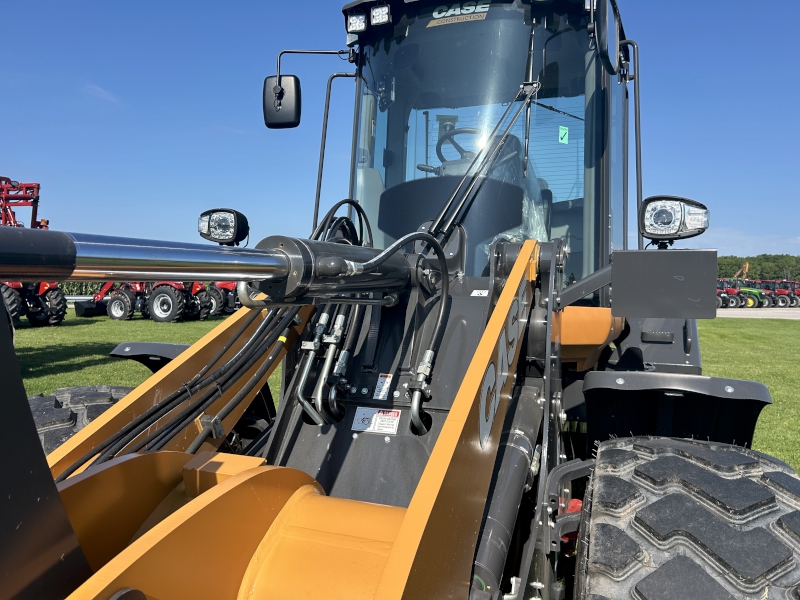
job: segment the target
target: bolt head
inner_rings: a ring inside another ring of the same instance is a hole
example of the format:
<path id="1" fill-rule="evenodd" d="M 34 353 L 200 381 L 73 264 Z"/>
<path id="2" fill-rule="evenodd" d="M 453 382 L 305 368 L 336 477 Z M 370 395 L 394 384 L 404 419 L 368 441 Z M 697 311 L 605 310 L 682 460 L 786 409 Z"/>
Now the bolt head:
<path id="1" fill-rule="evenodd" d="M 357 433 L 353 433 L 352 436 L 353 439 L 356 440 L 358 436 L 358 434 Z"/>
<path id="2" fill-rule="evenodd" d="M 625 383 L 625 379 L 621 378 L 618 378 L 616 381 L 617 384 L 620 385 L 624 385 Z"/>
<path id="3" fill-rule="evenodd" d="M 731 386 L 726 386 L 725 389 L 726 392 L 728 393 L 732 393 L 736 390 Z"/>
<path id="4" fill-rule="evenodd" d="M 393 397 L 395 398 L 399 398 L 400 396 L 400 392 L 398 391 L 394 391 L 393 393 Z"/>
<path id="5" fill-rule="evenodd" d="M 369 391 L 368 388 L 365 387 L 361 389 L 361 394 L 363 395 L 367 395 Z"/>
<path id="6" fill-rule="evenodd" d="M 355 387 L 351 387 L 350 389 L 350 393 L 352 394 L 356 394 L 357 392 L 357 388 Z"/>
<path id="7" fill-rule="evenodd" d="M 390 437 L 386 436 L 384 439 L 385 443 L 390 443 Z"/>

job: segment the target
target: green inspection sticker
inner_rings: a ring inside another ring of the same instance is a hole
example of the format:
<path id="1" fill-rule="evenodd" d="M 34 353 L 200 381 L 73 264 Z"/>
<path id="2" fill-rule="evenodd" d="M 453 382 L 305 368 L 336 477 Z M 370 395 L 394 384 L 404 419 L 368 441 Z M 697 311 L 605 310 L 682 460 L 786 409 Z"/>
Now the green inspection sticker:
<path id="1" fill-rule="evenodd" d="M 569 144 L 569 128 L 564 126 L 559 126 L 559 142 L 563 144 Z"/>

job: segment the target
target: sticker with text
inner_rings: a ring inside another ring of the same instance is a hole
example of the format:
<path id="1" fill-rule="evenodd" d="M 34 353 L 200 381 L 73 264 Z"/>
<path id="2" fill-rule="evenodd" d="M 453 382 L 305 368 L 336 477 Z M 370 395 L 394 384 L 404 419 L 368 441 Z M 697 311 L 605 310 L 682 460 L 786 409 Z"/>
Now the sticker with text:
<path id="1" fill-rule="evenodd" d="M 369 433 L 397 435 L 401 412 L 400 410 L 368 408 L 364 407 L 358 407 L 356 413 L 351 430 Z"/>

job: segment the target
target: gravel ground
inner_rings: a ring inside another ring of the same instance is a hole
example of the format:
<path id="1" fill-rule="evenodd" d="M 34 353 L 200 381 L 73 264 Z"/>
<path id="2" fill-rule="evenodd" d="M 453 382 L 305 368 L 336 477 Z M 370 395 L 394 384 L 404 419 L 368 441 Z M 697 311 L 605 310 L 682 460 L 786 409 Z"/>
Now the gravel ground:
<path id="1" fill-rule="evenodd" d="M 717 310 L 717 317 L 735 318 L 770 319 L 800 320 L 800 308 L 757 308 L 749 309 L 745 308 L 739 309 L 731 309 L 723 308 Z"/>

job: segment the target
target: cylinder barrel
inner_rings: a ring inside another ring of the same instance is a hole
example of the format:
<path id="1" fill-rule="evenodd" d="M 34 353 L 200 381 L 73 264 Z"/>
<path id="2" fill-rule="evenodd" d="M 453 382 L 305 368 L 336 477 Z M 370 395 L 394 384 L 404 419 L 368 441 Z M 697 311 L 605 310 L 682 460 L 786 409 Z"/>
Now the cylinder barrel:
<path id="1" fill-rule="evenodd" d="M 283 252 L 235 248 L 195 244 L 14 228 L 0 228 L 0 280 L 114 281 L 195 280 L 240 280 L 257 281 L 285 279 L 289 273 L 289 260 Z"/>

